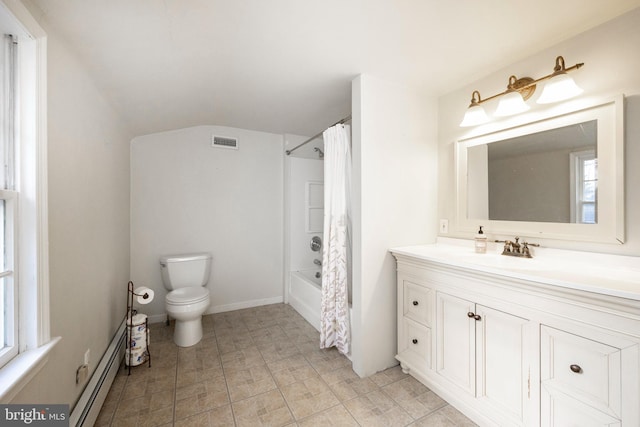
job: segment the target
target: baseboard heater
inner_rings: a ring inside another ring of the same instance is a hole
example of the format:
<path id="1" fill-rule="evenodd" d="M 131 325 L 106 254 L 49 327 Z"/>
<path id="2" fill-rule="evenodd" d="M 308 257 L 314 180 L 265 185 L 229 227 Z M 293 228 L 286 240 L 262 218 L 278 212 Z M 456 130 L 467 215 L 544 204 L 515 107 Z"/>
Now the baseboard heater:
<path id="1" fill-rule="evenodd" d="M 126 337 L 125 330 L 125 320 L 123 320 L 106 351 L 70 415 L 69 425 L 77 427 L 86 426 L 93 426 L 97 418 L 119 368 L 124 356 L 125 341 Z"/>

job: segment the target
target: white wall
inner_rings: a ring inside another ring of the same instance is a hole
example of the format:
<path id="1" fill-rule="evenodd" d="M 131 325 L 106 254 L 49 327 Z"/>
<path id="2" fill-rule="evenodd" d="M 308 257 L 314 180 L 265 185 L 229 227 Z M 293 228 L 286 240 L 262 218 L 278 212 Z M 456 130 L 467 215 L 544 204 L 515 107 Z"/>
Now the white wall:
<path id="1" fill-rule="evenodd" d="M 352 83 L 353 149 L 353 343 L 352 357 L 354 371 L 361 376 L 366 376 L 396 364 L 397 334 L 395 261 L 388 251 L 391 247 L 434 242 L 437 229 L 436 213 L 437 111 L 436 100 L 428 98 L 415 90 L 362 74 Z"/>
<path id="2" fill-rule="evenodd" d="M 83 364 L 84 351 L 91 349 L 90 374 L 94 370 L 125 315 L 125 304 L 129 267 L 129 143 L 131 136 L 126 125 L 97 89 L 78 58 L 66 47 L 65 43 L 40 20 L 48 35 L 48 178 L 51 336 L 61 336 L 62 340 L 53 350 L 46 365 L 11 403 L 67 403 L 73 407 L 87 383 L 75 384 L 76 369 Z"/>
<path id="3" fill-rule="evenodd" d="M 455 212 L 456 199 L 454 151 L 456 142 L 470 131 L 458 126 L 468 105 L 473 90 L 478 90 L 485 97 L 504 91 L 509 75 L 539 77 L 552 73 L 555 57 L 561 54 L 568 67 L 580 61 L 586 65 L 570 74 L 584 90 L 582 99 L 601 98 L 622 93 L 626 96 L 625 117 L 626 244 L 622 245 L 590 244 L 566 241 L 536 240 L 546 246 L 631 255 L 640 255 L 640 193 L 636 188 L 636 183 L 640 182 L 640 86 L 640 56 L 637 51 L 640 44 L 640 7 L 620 17 L 514 64 L 487 77 L 441 97 L 439 101 L 439 155 L 438 196 L 439 218 L 449 218 L 451 231 L 455 229 Z M 530 102 L 535 113 L 543 108 Z M 461 233 L 456 237 L 473 238 Z"/>
<path id="4" fill-rule="evenodd" d="M 213 254 L 211 278 L 208 285 L 211 295 L 210 313 L 283 301 L 283 141 L 280 135 L 216 126 L 201 126 L 137 137 L 131 143 L 131 276 L 136 286 L 148 286 L 156 291 L 156 299 L 142 310 L 156 321 L 163 320 L 165 291 L 160 274 L 159 257 L 163 255 L 207 251 Z M 211 134 L 240 138 L 238 150 L 211 147 Z"/>

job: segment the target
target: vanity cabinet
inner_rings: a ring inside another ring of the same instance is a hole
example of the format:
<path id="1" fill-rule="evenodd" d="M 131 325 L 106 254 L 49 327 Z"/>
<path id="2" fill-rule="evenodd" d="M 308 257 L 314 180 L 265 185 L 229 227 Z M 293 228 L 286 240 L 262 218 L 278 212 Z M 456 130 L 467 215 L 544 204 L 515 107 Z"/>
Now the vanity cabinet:
<path id="1" fill-rule="evenodd" d="M 525 420 L 530 400 L 530 361 L 526 349 L 534 334 L 530 321 L 521 317 L 485 306 L 442 292 L 437 292 L 436 320 L 437 335 L 436 346 L 437 360 L 436 373 L 473 396 L 485 407 L 496 413 L 501 413 L 503 417 L 515 425 L 526 425 Z"/>
<path id="2" fill-rule="evenodd" d="M 398 262 L 397 284 L 398 300 L 398 359 L 404 372 L 413 376 L 482 426 L 554 426 L 558 427 L 613 426 L 640 426 L 640 301 L 560 287 L 532 279 L 530 272 L 524 277 L 462 266 L 391 250 Z"/>

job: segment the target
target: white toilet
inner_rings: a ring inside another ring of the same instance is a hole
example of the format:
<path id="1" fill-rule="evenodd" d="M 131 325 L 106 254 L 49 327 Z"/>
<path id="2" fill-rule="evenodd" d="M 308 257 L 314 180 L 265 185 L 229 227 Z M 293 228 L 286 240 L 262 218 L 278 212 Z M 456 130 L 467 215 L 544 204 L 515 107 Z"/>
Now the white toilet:
<path id="1" fill-rule="evenodd" d="M 210 305 L 210 295 L 206 287 L 211 271 L 211 261 L 212 257 L 210 253 L 192 253 L 190 254 L 172 255 L 161 257 L 160 261 L 162 278 L 165 288 L 170 291 L 165 298 L 165 304 L 168 315 L 175 320 L 174 343 L 181 347 L 187 347 L 197 344 L 203 336 L 202 325 L 202 315 Z"/>

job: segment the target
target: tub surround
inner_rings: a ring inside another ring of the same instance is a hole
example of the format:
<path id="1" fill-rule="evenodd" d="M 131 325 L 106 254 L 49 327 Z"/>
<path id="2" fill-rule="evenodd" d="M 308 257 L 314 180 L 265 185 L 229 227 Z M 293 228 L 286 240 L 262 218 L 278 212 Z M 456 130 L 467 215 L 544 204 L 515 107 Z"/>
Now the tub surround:
<path id="1" fill-rule="evenodd" d="M 390 250 L 397 261 L 397 293 L 398 358 L 404 370 L 426 385 L 482 426 L 640 425 L 640 412 L 636 401 L 640 388 L 640 258 L 540 248 L 533 248 L 533 259 L 501 256 L 502 244 L 490 244 L 486 254 L 475 254 L 473 240 L 440 238 L 435 244 L 394 248 Z"/>

